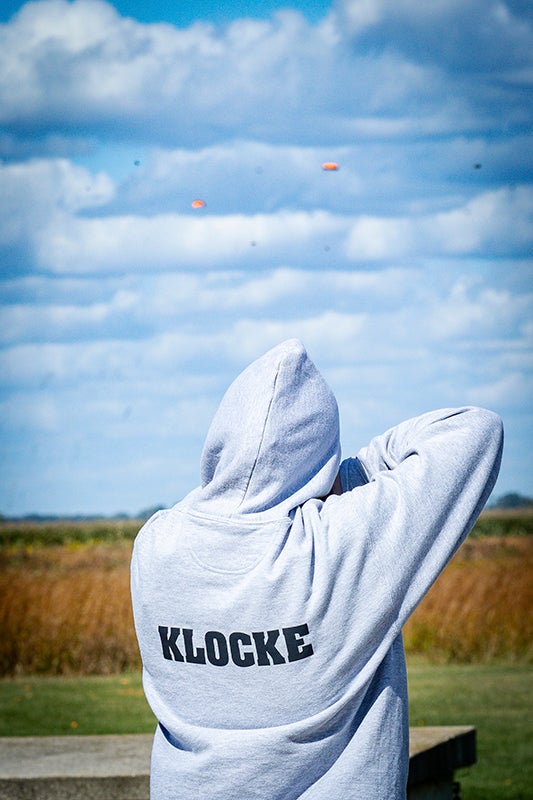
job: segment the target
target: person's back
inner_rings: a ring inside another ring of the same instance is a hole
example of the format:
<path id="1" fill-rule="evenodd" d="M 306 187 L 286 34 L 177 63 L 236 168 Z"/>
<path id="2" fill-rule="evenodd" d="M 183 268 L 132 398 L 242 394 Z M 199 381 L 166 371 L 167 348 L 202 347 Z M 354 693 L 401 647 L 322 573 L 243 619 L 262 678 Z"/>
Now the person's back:
<path id="1" fill-rule="evenodd" d="M 439 410 L 408 421 L 376 438 L 357 455 L 340 464 L 342 495 L 329 494 L 339 470 L 340 455 L 337 406 L 332 393 L 297 340 L 287 341 L 270 351 L 241 374 L 226 393 L 210 429 L 202 458 L 202 485 L 174 507 L 153 516 L 137 536 L 132 562 L 132 594 L 136 627 L 143 661 L 145 694 L 158 720 L 152 757 L 151 788 L 153 800 L 316 799 L 400 800 L 405 797 L 407 770 L 407 691 L 401 627 L 474 523 L 495 482 L 501 451 L 501 420 L 491 412 L 472 408 Z"/>

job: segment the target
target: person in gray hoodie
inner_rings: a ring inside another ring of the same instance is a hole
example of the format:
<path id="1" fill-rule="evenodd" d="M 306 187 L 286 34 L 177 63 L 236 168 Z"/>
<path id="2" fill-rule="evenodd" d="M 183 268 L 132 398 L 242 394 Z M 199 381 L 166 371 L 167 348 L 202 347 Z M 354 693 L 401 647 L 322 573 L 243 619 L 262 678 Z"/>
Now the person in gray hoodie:
<path id="1" fill-rule="evenodd" d="M 142 658 L 145 695 L 158 721 L 152 750 L 151 789 L 152 800 L 296 800 L 404 800 L 408 763 L 408 708 L 402 626 L 467 535 L 489 496 L 498 473 L 503 439 L 501 419 L 490 411 L 469 407 L 433 411 L 402 423 L 375 438 L 355 456 L 340 463 L 338 406 L 333 394 L 297 339 L 279 344 L 249 366 L 229 387 L 210 426 L 201 460 L 201 485 L 170 509 L 158 512 L 143 526 L 135 542 L 130 571 L 134 617 Z"/>

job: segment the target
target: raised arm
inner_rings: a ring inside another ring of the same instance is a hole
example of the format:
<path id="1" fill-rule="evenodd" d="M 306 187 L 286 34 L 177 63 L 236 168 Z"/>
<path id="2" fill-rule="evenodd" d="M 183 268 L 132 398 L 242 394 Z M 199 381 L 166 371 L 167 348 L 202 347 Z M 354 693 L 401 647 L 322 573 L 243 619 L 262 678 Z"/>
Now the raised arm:
<path id="1" fill-rule="evenodd" d="M 350 459 L 341 466 L 344 490 L 354 490 L 354 513 L 365 515 L 375 550 L 383 566 L 384 580 L 388 584 L 402 624 L 444 567 L 469 532 L 488 498 L 496 480 L 500 464 L 503 440 L 502 422 L 498 415 L 483 409 L 467 407 L 456 409 L 442 409 L 406 421 L 376 437 L 358 453 L 357 459 Z M 368 482 L 362 489 L 363 470 Z"/>

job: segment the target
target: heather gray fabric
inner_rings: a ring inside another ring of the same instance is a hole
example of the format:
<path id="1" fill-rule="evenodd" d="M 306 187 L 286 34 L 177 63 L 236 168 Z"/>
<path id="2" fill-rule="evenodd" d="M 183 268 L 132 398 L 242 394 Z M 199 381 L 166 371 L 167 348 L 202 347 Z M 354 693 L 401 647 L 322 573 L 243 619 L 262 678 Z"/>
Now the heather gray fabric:
<path id="1" fill-rule="evenodd" d="M 201 463 L 201 486 L 175 506 L 152 517 L 137 536 L 132 561 L 132 595 L 136 628 L 143 660 L 145 694 L 159 722 L 154 741 L 151 776 L 152 800 L 239 800 L 257 798 L 272 800 L 401 800 L 405 797 L 408 757 L 407 691 L 401 627 L 471 528 L 497 477 L 502 445 L 501 419 L 491 412 L 476 408 L 444 409 L 405 422 L 377 437 L 340 467 L 343 494 L 322 499 L 331 488 L 339 466 L 338 414 L 334 397 L 298 341 L 289 340 L 270 351 L 241 374 L 226 393 L 208 434 Z"/>
<path id="2" fill-rule="evenodd" d="M 221 516 L 242 515 L 259 512 L 265 515 L 284 515 L 305 501 L 328 493 L 338 470 L 340 459 L 339 428 L 337 403 L 330 389 L 310 359 L 300 341 L 291 340 L 271 350 L 248 367 L 232 384 L 226 393 L 209 429 L 201 460 L 202 491 L 195 496 L 194 506 Z"/>

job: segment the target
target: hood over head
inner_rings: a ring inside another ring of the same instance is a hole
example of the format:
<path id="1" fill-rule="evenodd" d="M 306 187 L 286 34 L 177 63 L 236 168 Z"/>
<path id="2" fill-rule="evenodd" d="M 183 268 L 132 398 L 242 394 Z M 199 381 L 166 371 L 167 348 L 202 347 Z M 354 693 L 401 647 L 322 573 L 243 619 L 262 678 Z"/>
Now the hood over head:
<path id="1" fill-rule="evenodd" d="M 208 432 L 201 460 L 201 489 L 195 492 L 195 506 L 218 515 L 249 514 L 275 510 L 278 515 L 283 515 L 312 497 L 319 497 L 328 493 L 336 477 L 340 461 L 339 421 L 337 403 L 331 390 L 308 356 L 302 343 L 296 339 L 290 339 L 273 348 L 246 368 L 230 386 L 223 398 Z"/>

